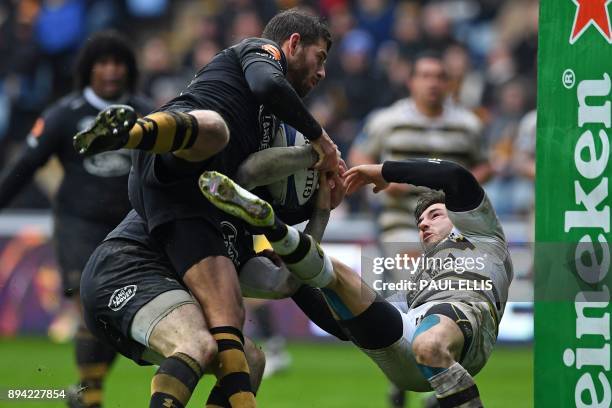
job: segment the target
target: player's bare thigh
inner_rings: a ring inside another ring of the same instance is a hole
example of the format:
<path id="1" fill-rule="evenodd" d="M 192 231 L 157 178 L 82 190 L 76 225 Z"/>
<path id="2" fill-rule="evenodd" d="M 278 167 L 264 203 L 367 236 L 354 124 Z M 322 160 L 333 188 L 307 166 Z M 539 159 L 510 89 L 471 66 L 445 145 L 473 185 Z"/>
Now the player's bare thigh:
<path id="1" fill-rule="evenodd" d="M 225 121 L 218 112 L 210 110 L 195 110 L 188 113 L 197 118 L 198 126 L 198 135 L 193 145 L 188 149 L 180 150 L 173 153 L 175 156 L 188 161 L 195 162 L 205 160 L 220 152 L 227 144 L 230 136 L 228 127 Z"/>
<path id="2" fill-rule="evenodd" d="M 201 306 L 205 318 L 210 327 L 230 326 L 242 329 L 244 322 L 244 309 L 237 272 L 232 261 L 224 256 L 209 256 L 191 267 L 184 275 L 183 281 Z"/>
<path id="3" fill-rule="evenodd" d="M 196 303 L 188 303 L 177 307 L 160 320 L 154 327 L 148 340 L 148 347 L 157 354 L 166 357 L 178 352 L 186 353 L 200 363 L 206 373 L 218 374 L 219 363 L 217 357 L 217 348 L 216 343 L 208 331 L 201 308 Z M 257 390 L 261 382 L 265 365 L 265 357 L 263 352 L 255 345 L 251 339 L 245 337 L 244 349 L 251 375 L 252 386 Z"/>
<path id="4" fill-rule="evenodd" d="M 334 272 L 334 277 L 328 288 L 334 291 L 340 298 L 344 304 L 351 312 L 355 316 L 360 314 L 368 308 L 374 301 L 376 297 L 376 292 L 370 288 L 362 281 L 360 276 L 349 267 L 333 257 L 331 258 Z"/>

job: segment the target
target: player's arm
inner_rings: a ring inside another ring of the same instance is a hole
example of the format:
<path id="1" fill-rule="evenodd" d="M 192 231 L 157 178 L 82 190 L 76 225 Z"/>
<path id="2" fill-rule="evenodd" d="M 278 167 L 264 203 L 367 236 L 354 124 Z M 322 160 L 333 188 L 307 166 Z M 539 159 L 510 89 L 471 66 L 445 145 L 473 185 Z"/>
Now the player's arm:
<path id="1" fill-rule="evenodd" d="M 259 151 L 250 155 L 244 163 L 238 169 L 235 181 L 247 190 L 251 190 L 256 187 L 261 186 L 268 185 L 285 178 L 293 174 L 299 170 L 312 167 L 317 161 L 319 157 L 311 145 L 305 145 L 303 146 L 281 147 L 273 147 Z"/>
<path id="2" fill-rule="evenodd" d="M 249 88 L 260 103 L 264 105 L 279 118 L 299 131 L 312 142 L 319 154 L 324 156 L 317 165 L 318 169 L 335 170 L 338 166 L 338 159 L 336 146 L 309 111 L 297 93 L 285 77 L 286 67 L 286 59 L 280 47 L 269 41 L 259 40 L 260 44 L 239 47 L 238 53 Z"/>
<path id="3" fill-rule="evenodd" d="M 452 222 L 465 235 L 495 236 L 504 241 L 503 232 L 494 210 L 486 196 L 484 191 L 472 173 L 463 167 L 453 162 L 428 159 L 414 159 L 403 161 L 387 161 L 383 164 L 358 166 L 351 169 L 347 172 L 347 182 L 349 194 L 365 184 L 375 184 L 374 191 L 378 192 L 386 188 L 390 182 L 406 183 L 444 191 L 445 195 L 445 204 Z"/>
<path id="4" fill-rule="evenodd" d="M 310 219 L 304 230 L 305 233 L 312 236 L 317 242 L 321 242 L 330 217 L 331 210 L 337 207 L 342 201 L 346 193 L 345 184 L 336 173 L 327 174 L 324 172 L 319 172 L 319 187 L 317 193 L 316 202 Z M 332 183 L 328 183 L 328 178 L 332 178 Z"/>
<path id="5" fill-rule="evenodd" d="M 446 198 L 446 206 L 448 210 L 458 212 L 471 210 L 477 208 L 484 198 L 484 191 L 471 173 L 463 167 L 453 162 L 427 159 L 413 159 L 404 161 L 387 161 L 383 164 L 356 166 L 347 172 L 348 193 L 350 194 L 365 184 L 373 183 L 375 193 L 383 190 L 392 182 L 416 185 L 444 191 Z"/>
<path id="6" fill-rule="evenodd" d="M 0 175 L 0 208 L 6 207 L 10 202 L 31 180 L 37 169 L 44 165 L 53 154 L 57 151 L 60 135 L 57 122 L 52 115 L 44 115 L 36 121 L 26 140 L 15 160 L 4 169 Z"/>

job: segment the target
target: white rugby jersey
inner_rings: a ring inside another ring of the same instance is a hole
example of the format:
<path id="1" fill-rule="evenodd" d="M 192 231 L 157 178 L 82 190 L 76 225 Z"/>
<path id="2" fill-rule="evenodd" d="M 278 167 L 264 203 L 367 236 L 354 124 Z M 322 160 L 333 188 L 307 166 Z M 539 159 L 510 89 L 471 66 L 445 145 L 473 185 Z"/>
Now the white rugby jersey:
<path id="1" fill-rule="evenodd" d="M 448 215 L 454 226 L 449 236 L 424 254 L 424 265 L 430 267 L 421 267 L 407 279 L 416 283 L 417 289 L 407 291 L 406 300 L 408 308 L 414 308 L 428 301 L 452 300 L 457 301 L 488 301 L 495 310 L 497 321 L 501 319 L 507 299 L 509 286 L 513 278 L 513 268 L 506 241 L 501 225 L 487 195 L 476 209 L 463 212 L 448 211 Z"/>

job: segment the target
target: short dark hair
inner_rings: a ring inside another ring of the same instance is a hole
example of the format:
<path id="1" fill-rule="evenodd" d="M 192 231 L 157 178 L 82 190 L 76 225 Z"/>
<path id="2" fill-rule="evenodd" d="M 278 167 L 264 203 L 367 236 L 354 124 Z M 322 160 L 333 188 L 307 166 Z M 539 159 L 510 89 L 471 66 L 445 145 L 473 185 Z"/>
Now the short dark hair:
<path id="1" fill-rule="evenodd" d="M 331 48 L 332 42 L 330 31 L 326 23 L 319 17 L 297 8 L 293 8 L 281 12 L 276 15 L 267 23 L 261 37 L 274 41 L 280 45 L 294 33 L 299 33 L 302 41 L 306 45 L 311 45 L 322 39 L 326 42 L 328 51 Z"/>
<path id="2" fill-rule="evenodd" d="M 414 57 L 413 64 L 412 74 L 416 73 L 416 67 L 419 61 L 426 59 L 432 59 L 438 61 L 443 67 L 446 73 L 446 68 L 444 65 L 443 57 L 441 53 L 435 50 L 425 50 L 420 52 Z"/>
<path id="3" fill-rule="evenodd" d="M 135 54 L 131 46 L 126 38 L 116 31 L 112 30 L 107 30 L 98 32 L 88 39 L 80 51 L 77 60 L 75 67 L 75 84 L 76 88 L 81 90 L 90 84 L 91 76 L 91 72 L 96 62 L 103 58 L 111 56 L 124 63 L 127 67 L 127 86 L 130 91 L 134 90 L 136 86 L 138 78 L 138 71 Z"/>
<path id="4" fill-rule="evenodd" d="M 445 204 L 445 196 L 444 192 L 436 190 L 428 190 L 420 195 L 417 202 L 414 214 L 417 225 L 421 216 L 431 205 L 439 203 Z"/>

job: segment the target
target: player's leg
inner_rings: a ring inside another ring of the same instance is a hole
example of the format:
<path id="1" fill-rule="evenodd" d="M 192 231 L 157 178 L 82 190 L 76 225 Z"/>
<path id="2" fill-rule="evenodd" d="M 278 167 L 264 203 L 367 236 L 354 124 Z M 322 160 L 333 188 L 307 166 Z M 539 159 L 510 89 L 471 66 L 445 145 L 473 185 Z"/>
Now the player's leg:
<path id="1" fill-rule="evenodd" d="M 440 406 L 447 407 L 477 408 L 482 406 L 477 387 L 471 375 L 459 362 L 463 360 L 471 343 L 474 330 L 470 321 L 458 305 L 450 303 L 444 303 L 436 305 L 429 309 L 416 328 L 412 341 L 412 349 L 418 368 L 434 390 Z"/>
<path id="2" fill-rule="evenodd" d="M 266 361 L 264 352 L 249 338 L 245 336 L 244 350 L 250 371 L 251 386 L 254 394 L 256 393 L 261 383 L 265 369 Z M 219 380 L 217 382 L 210 393 L 206 405 L 207 408 L 229 408 L 232 406 Z M 224 377 L 218 359 L 213 365 L 214 373 L 218 379 Z"/>
<path id="3" fill-rule="evenodd" d="M 179 396 L 179 402 L 188 400 L 200 376 L 204 373 L 214 373 L 219 380 L 209 395 L 206 407 L 232 407 L 221 381 L 224 374 L 216 349 L 224 347 L 217 343 L 207 330 L 202 311 L 187 292 L 183 291 L 158 297 L 142 308 L 135 317 L 131 330 L 135 337 L 146 342 L 148 347 L 164 358 L 158 362 L 160 368 L 153 379 L 152 385 L 153 395 L 158 394 L 156 399 L 162 399 Z M 265 365 L 265 357 L 250 339 L 245 339 L 244 349 L 251 374 L 251 387 L 255 391 L 259 388 Z M 182 298 L 193 303 L 186 303 L 175 308 L 157 322 L 155 316 L 159 311 L 171 309 Z M 145 341 L 141 333 L 150 332 L 150 336 Z"/>
<path id="4" fill-rule="evenodd" d="M 241 330 L 244 322 L 244 309 L 236 270 L 231 260 L 223 256 L 211 256 L 202 260 L 188 269 L 183 278 L 185 283 L 202 308 L 203 313 L 209 325 L 210 331 L 218 346 L 220 366 L 220 374 L 219 385 L 227 396 L 232 407 L 248 407 L 255 406 L 254 394 L 251 385 L 250 372 L 244 352 L 244 338 Z"/>
<path id="5" fill-rule="evenodd" d="M 291 298 L 307 317 L 323 330 L 343 341 L 349 340 L 335 319 L 328 306 L 320 289 L 303 284 L 292 274 L 273 251 L 264 251 L 265 256 L 257 256 L 250 259 L 240 269 L 239 279 L 243 296 L 258 299 L 274 299 Z"/>
<path id="6" fill-rule="evenodd" d="M 80 392 L 71 396 L 73 407 L 86 407 L 90 408 L 102 406 L 104 381 L 117 355 L 116 350 L 105 342 L 101 341 L 97 338 L 89 331 L 84 322 L 81 313 L 79 324 L 74 338 L 75 348 L 75 356 L 79 377 L 78 389 Z M 80 296 L 75 296 L 74 300 L 81 310 Z"/>
<path id="7" fill-rule="evenodd" d="M 244 220 L 252 226 L 254 232 L 265 234 L 272 247 L 295 275 L 302 280 L 321 288 L 325 300 L 342 326 L 348 333 L 352 341 L 374 360 L 390 379 L 405 386 L 408 382 L 400 380 L 406 377 L 404 363 L 410 353 L 409 343 L 404 334 L 404 324 L 402 314 L 394 307 L 383 299 L 377 296 L 375 292 L 361 281 L 360 277 L 344 264 L 325 255 L 316 242 L 310 237 L 285 224 L 274 216 L 274 212 L 269 204 L 243 189 L 221 174 L 213 172 L 205 172 L 200 178 L 200 188 L 207 199 L 220 209 Z"/>
<path id="8" fill-rule="evenodd" d="M 249 369 L 243 350 L 244 342 L 242 331 L 244 320 L 244 309 L 236 269 L 232 260 L 237 261 L 241 253 L 243 236 L 239 225 L 232 224 L 228 217 L 211 206 L 208 216 L 173 220 L 154 229 L 152 235 L 163 249 L 174 270 L 199 303 L 210 332 L 218 345 L 223 377 L 219 384 L 231 395 L 229 399 L 233 406 L 253 406 L 255 403 L 249 380 Z"/>
<path id="9" fill-rule="evenodd" d="M 110 240 L 101 244 L 94 252 L 83 273 L 81 288 L 84 316 L 88 327 L 99 339 L 111 345 L 122 354 L 140 364 L 154 362 L 159 364 L 160 368 L 152 381 L 152 391 L 150 407 L 168 406 L 168 401 L 180 408 L 185 406 L 202 373 L 202 368 L 213 360 L 216 352 L 216 344 L 206 329 L 206 325 L 194 300 L 179 282 L 173 278 L 167 262 L 162 255 L 138 243 L 120 240 Z M 180 340 L 169 339 L 167 343 L 159 345 L 156 337 L 150 338 L 158 323 L 173 314 L 174 310 L 189 311 L 189 321 L 177 319 L 175 330 Z M 155 340 L 156 353 L 146 353 L 151 347 L 150 340 Z M 152 361 L 151 355 L 159 357 Z"/>
<path id="10" fill-rule="evenodd" d="M 87 328 L 83 320 L 81 302 L 79 290 L 81 273 L 89 257 L 108 232 L 107 228 L 75 217 L 59 216 L 54 219 L 54 239 L 56 254 L 60 268 L 64 295 L 69 298 L 79 310 L 79 319 L 77 329 L 74 338 L 74 355 L 79 377 L 77 385 L 70 388 L 68 398 L 70 406 L 77 408 L 82 407 L 100 407 L 103 403 L 103 395 L 104 381 L 118 353 L 112 347 L 96 338 Z"/>
<path id="11" fill-rule="evenodd" d="M 222 150 L 229 140 L 229 131 L 224 120 L 217 112 L 210 110 L 187 110 L 184 106 L 173 107 L 169 105 L 165 110 L 152 113 L 142 118 L 138 118 L 132 107 L 124 105 L 112 105 L 99 113 L 92 125 L 74 137 L 74 148 L 81 154 L 90 155 L 109 150 L 114 150 L 122 148 L 135 149 L 157 153 L 176 152 L 177 156 L 190 161 L 197 161 L 204 160 Z"/>

